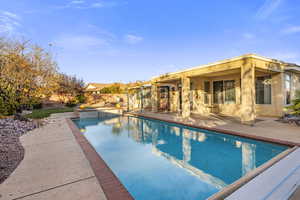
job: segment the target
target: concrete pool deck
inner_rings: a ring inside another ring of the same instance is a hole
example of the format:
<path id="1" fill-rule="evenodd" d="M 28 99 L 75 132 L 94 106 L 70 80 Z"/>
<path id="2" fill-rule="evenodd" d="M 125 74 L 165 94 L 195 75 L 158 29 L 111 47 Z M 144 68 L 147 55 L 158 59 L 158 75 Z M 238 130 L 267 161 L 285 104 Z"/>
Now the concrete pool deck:
<path id="1" fill-rule="evenodd" d="M 21 142 L 25 149 L 25 156 L 23 160 L 17 168 L 4 183 L 0 184 L 0 200 L 13 200 L 17 199 L 24 200 L 50 200 L 54 199 L 65 200 L 106 200 L 103 190 L 99 184 L 91 167 L 83 152 L 73 135 L 71 130 L 66 122 L 65 118 L 72 117 L 72 113 L 63 113 L 61 114 L 55 114 L 51 115 L 51 123 L 30 132 L 20 138 Z"/>

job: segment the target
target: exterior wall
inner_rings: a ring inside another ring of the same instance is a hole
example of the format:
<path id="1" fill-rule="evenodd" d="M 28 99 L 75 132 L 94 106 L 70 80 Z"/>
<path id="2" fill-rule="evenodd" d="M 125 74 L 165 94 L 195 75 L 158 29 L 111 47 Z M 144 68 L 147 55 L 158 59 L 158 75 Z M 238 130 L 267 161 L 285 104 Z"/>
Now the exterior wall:
<path id="1" fill-rule="evenodd" d="M 152 83 L 151 92 L 151 108 L 152 112 L 157 112 L 158 110 L 158 88 L 156 84 L 154 83 Z"/>
<path id="2" fill-rule="evenodd" d="M 173 112 L 178 112 L 179 110 L 179 93 L 178 88 L 174 88 L 176 89 L 173 91 L 171 89 L 170 94 L 170 111 Z"/>
<path id="3" fill-rule="evenodd" d="M 300 74 L 294 73 L 292 73 L 292 89 L 291 93 L 292 99 L 296 98 L 296 92 L 299 91 L 300 91 Z"/>
<path id="4" fill-rule="evenodd" d="M 256 110 L 256 115 L 258 116 L 262 116 L 279 117 L 283 115 L 284 103 L 284 95 L 283 90 L 284 92 L 283 83 L 283 75 L 285 74 L 280 72 L 272 75 L 272 84 L 271 88 L 272 96 L 271 104 L 256 104 L 255 108 Z"/>
<path id="5" fill-rule="evenodd" d="M 214 112 L 220 114 L 233 116 L 240 117 L 240 74 L 232 74 L 234 75 L 221 76 L 209 78 L 205 77 L 201 77 L 193 78 L 192 81 L 195 87 L 193 91 L 193 105 L 194 109 L 191 112 L 195 114 L 208 115 L 212 112 Z M 235 81 L 236 103 L 235 103 L 213 104 L 213 82 L 215 81 L 219 81 L 221 80 L 235 80 Z M 204 90 L 204 82 L 209 80 L 210 84 L 210 93 L 208 94 L 209 104 L 204 104 L 205 93 Z"/>

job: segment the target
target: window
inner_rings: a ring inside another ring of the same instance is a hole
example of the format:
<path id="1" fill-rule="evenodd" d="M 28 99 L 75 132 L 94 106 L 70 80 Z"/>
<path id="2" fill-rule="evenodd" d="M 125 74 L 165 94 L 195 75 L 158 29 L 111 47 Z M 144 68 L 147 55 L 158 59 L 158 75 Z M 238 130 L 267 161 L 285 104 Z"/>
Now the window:
<path id="1" fill-rule="evenodd" d="M 262 77 L 257 77 L 256 80 L 256 104 L 271 104 L 271 76 L 266 76 Z"/>
<path id="2" fill-rule="evenodd" d="M 225 103 L 235 103 L 236 99 L 235 90 L 235 81 L 233 80 L 226 80 L 225 82 L 224 80 L 224 85 L 225 99 Z"/>
<path id="3" fill-rule="evenodd" d="M 205 81 L 204 84 L 204 93 L 205 91 L 204 96 L 204 104 L 209 104 L 209 99 L 208 95 L 210 92 L 210 82 L 209 81 Z"/>
<path id="4" fill-rule="evenodd" d="M 213 100 L 214 104 L 223 104 L 223 98 L 224 100 L 223 91 L 223 81 L 214 81 L 213 84 Z"/>
<path id="5" fill-rule="evenodd" d="M 168 98 L 168 97 L 169 93 L 168 95 L 169 90 L 168 92 L 168 87 L 163 86 L 161 87 L 160 88 L 160 98 L 163 99 Z"/>
<path id="6" fill-rule="evenodd" d="M 233 80 L 229 80 L 223 81 L 223 80 L 221 81 L 214 81 L 213 84 L 213 100 L 214 104 L 223 104 L 224 102 L 227 103 L 235 103 L 236 101 L 235 85 L 235 81 Z"/>
<path id="7" fill-rule="evenodd" d="M 195 87 L 194 83 L 195 82 L 190 81 L 190 90 L 195 90 L 194 85 Z"/>
<path id="8" fill-rule="evenodd" d="M 291 90 L 292 78 L 290 73 L 286 73 L 285 76 L 284 81 L 285 79 L 284 85 L 285 83 L 285 103 L 288 104 L 286 105 L 291 104 Z"/>

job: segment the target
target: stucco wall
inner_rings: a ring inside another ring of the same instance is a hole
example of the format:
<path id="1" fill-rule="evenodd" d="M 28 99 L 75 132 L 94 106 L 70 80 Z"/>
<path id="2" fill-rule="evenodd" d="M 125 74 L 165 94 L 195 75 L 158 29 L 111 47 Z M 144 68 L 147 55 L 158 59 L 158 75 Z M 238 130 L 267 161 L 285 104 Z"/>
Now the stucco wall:
<path id="1" fill-rule="evenodd" d="M 293 100 L 296 96 L 296 91 L 300 91 L 300 74 L 292 73 L 292 98 Z"/>
<path id="2" fill-rule="evenodd" d="M 208 115 L 211 111 L 212 111 L 219 114 L 227 115 L 240 116 L 240 73 L 236 73 L 238 74 L 226 75 L 228 76 L 208 77 L 202 77 L 192 78 L 191 81 L 192 81 L 195 88 L 194 87 L 193 94 L 193 108 L 195 108 L 191 111 L 196 114 Z M 213 83 L 214 81 L 218 81 L 220 80 L 235 80 L 235 81 L 236 103 L 231 103 L 217 104 L 213 104 Z M 208 94 L 208 97 L 210 103 L 211 101 L 213 105 L 209 104 L 204 104 L 205 93 L 204 90 L 204 81 L 209 81 L 210 83 L 210 94 Z"/>

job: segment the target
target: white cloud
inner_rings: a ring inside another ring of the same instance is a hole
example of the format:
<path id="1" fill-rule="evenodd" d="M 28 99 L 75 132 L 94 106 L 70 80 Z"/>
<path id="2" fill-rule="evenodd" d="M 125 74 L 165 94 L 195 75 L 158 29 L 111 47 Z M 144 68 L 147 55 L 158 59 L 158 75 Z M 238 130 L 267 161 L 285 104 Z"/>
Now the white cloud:
<path id="1" fill-rule="evenodd" d="M 56 49 L 60 52 L 59 55 L 75 56 L 73 55 L 82 56 L 91 56 L 95 57 L 100 56 L 114 56 L 118 55 L 120 51 L 114 45 L 117 40 L 113 34 L 109 34 L 108 32 L 102 31 L 102 33 L 84 34 L 65 34 L 58 37 L 51 42 Z"/>
<path id="2" fill-rule="evenodd" d="M 91 50 L 95 49 L 102 48 L 109 46 L 109 41 L 106 39 L 94 36 L 86 35 L 64 35 L 55 40 L 54 43 L 57 46 L 64 49 L 65 50 L 77 51 L 78 50 L 82 51 L 87 50 Z"/>
<path id="3" fill-rule="evenodd" d="M 251 39 L 255 38 L 255 35 L 250 33 L 244 33 L 243 36 L 243 38 L 247 39 Z"/>
<path id="4" fill-rule="evenodd" d="M 104 5 L 106 4 L 99 2 L 95 3 L 94 3 L 89 6 L 93 8 L 98 8 L 106 6 Z"/>
<path id="5" fill-rule="evenodd" d="M 264 4 L 260 7 L 256 14 L 256 17 L 263 19 L 268 18 L 280 5 L 284 0 L 265 0 Z"/>
<path id="6" fill-rule="evenodd" d="M 291 26 L 287 28 L 283 30 L 282 29 L 282 33 L 287 34 L 300 33 L 300 26 Z"/>
<path id="7" fill-rule="evenodd" d="M 0 33 L 11 34 L 15 33 L 17 29 L 17 28 L 21 26 L 20 21 L 21 18 L 17 15 L 13 13 L 6 11 L 1 11 L 0 14 Z"/>
<path id="8" fill-rule="evenodd" d="M 125 35 L 124 39 L 126 43 L 132 44 L 136 44 L 142 41 L 143 41 L 143 37 L 131 34 L 126 34 L 128 35 Z"/>
<path id="9" fill-rule="evenodd" d="M 79 9 L 93 9 L 107 7 L 113 7 L 118 5 L 120 4 L 114 1 L 108 1 L 96 0 L 92 2 L 88 2 L 83 0 L 74 0 L 67 3 L 68 4 L 53 7 L 53 8 L 58 10 L 70 8 Z"/>
<path id="10" fill-rule="evenodd" d="M 20 17 L 17 15 L 11 12 L 5 11 L 3 11 L 2 14 L 6 16 L 16 20 L 20 20 Z"/>
<path id="11" fill-rule="evenodd" d="M 74 4 L 82 4 L 86 2 L 82 0 L 81 0 L 74 0 L 69 3 Z"/>

